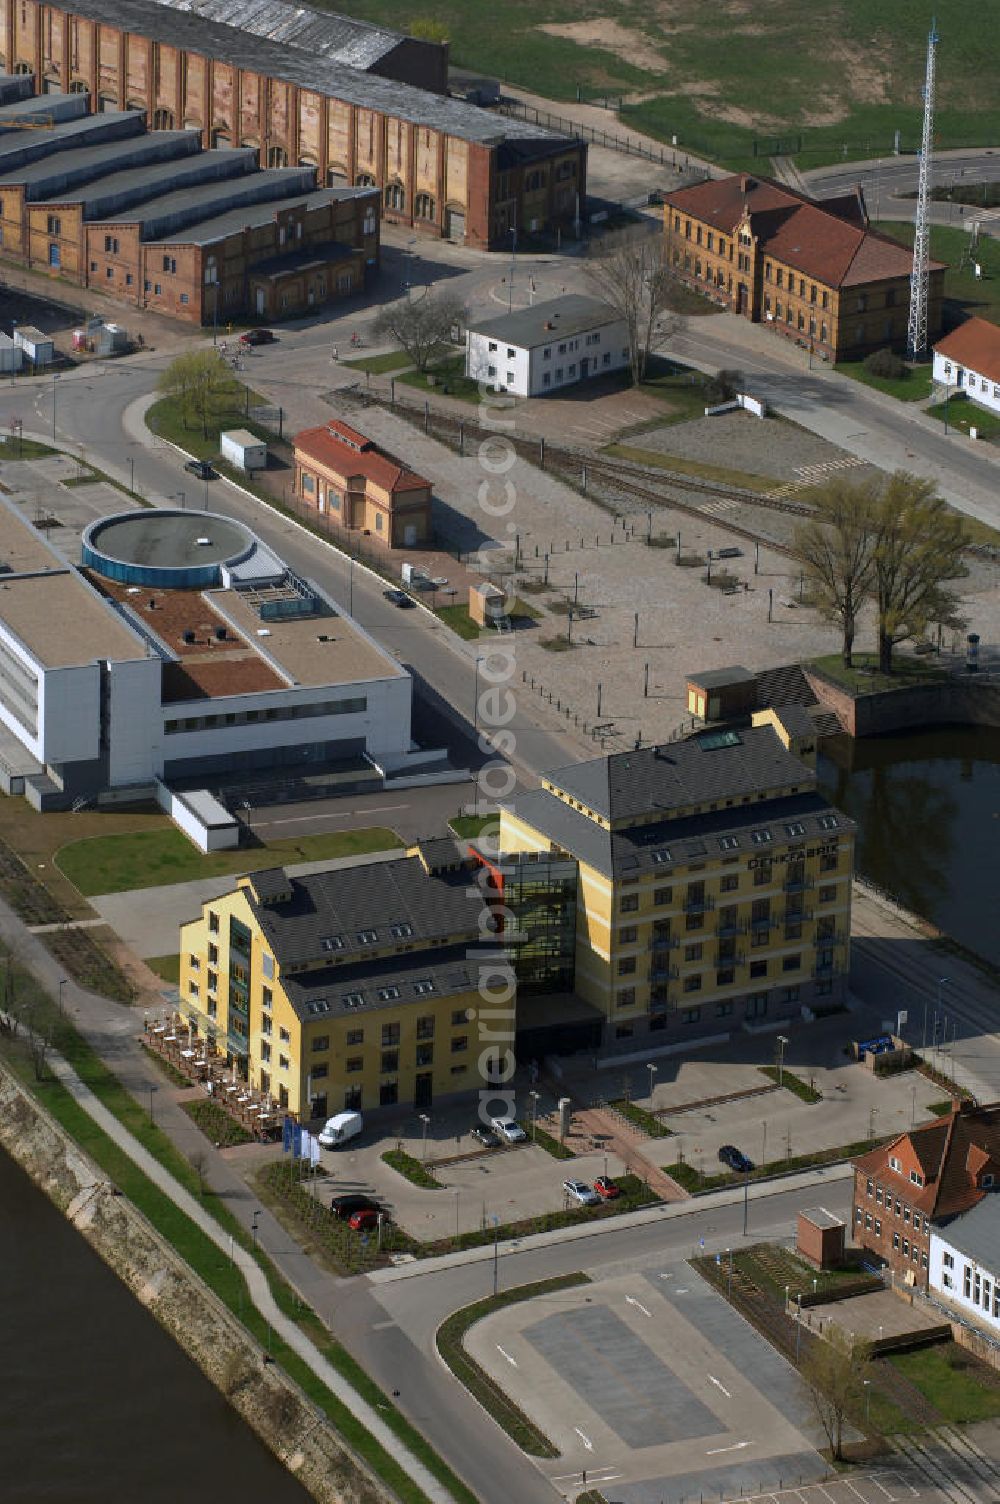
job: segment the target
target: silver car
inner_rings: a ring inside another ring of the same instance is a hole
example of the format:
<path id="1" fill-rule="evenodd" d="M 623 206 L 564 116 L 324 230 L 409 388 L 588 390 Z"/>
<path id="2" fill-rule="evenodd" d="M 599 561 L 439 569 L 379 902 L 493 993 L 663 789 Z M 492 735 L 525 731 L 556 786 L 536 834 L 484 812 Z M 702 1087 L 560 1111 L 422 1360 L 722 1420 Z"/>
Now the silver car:
<path id="1" fill-rule="evenodd" d="M 515 1119 L 507 1117 L 492 1119 L 491 1124 L 492 1130 L 508 1143 L 516 1143 L 524 1141 L 527 1135 Z"/>
<path id="2" fill-rule="evenodd" d="M 580 1205 L 587 1206 L 599 1205 L 601 1199 L 591 1186 L 579 1180 L 570 1179 L 563 1182 L 563 1189 L 570 1198 L 576 1200 Z"/>

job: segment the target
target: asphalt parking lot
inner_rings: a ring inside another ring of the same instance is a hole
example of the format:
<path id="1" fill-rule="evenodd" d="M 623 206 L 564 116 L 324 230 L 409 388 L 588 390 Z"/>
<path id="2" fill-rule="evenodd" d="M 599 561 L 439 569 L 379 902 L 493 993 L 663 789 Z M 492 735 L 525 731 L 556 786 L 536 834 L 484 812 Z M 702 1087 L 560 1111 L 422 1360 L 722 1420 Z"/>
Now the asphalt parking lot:
<path id="1" fill-rule="evenodd" d="M 557 1292 L 495 1313 L 473 1327 L 465 1340 L 470 1351 L 490 1376 L 530 1413 L 560 1451 L 559 1458 L 538 1464 L 562 1494 L 569 1498 L 584 1489 L 583 1476 L 617 1504 L 656 1504 L 736 1493 L 750 1481 L 773 1488 L 823 1479 L 827 1470 L 816 1449 L 820 1436 L 807 1392 L 792 1368 L 685 1263 L 642 1270 Z"/>

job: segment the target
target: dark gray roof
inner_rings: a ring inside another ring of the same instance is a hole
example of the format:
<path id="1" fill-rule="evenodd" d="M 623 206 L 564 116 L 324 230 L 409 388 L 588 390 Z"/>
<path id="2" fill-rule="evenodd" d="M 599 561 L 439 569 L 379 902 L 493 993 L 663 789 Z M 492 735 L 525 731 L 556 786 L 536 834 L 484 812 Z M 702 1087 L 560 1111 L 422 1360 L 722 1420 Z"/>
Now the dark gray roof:
<path id="1" fill-rule="evenodd" d="M 161 132 L 83 145 L 73 144 L 13 170 L 6 170 L 0 157 L 0 173 L 3 184 L 23 184 L 28 199 L 65 198 L 67 193 L 96 180 L 96 192 L 110 177 L 141 165 L 169 163 L 199 155 L 200 133 L 193 131 L 180 132 Z"/>
<path id="2" fill-rule="evenodd" d="M 611 821 L 634 818 L 680 807 L 757 794 L 782 784 L 808 788 L 815 784 L 816 774 L 785 749 L 770 726 L 745 728 L 737 733 L 702 732 L 684 740 L 596 759 L 549 772 L 544 776 L 552 785 Z"/>
<path id="3" fill-rule="evenodd" d="M 405 38 L 403 33 L 342 15 L 284 3 L 280 0 L 158 0 L 163 7 L 240 29 L 247 34 L 337 61 L 358 69 L 368 69 L 394 50 Z"/>
<path id="4" fill-rule="evenodd" d="M 1000 1194 L 995 1190 L 986 1194 L 978 1204 L 953 1219 L 937 1230 L 937 1235 L 957 1251 L 993 1273 L 1000 1274 Z"/>
<path id="5" fill-rule="evenodd" d="M 186 196 L 200 189 L 206 189 L 218 196 L 230 190 L 230 185 L 240 183 L 240 194 L 250 192 L 244 180 L 257 176 L 257 152 L 252 148 L 197 151 L 190 155 L 125 167 L 90 180 L 78 187 L 55 192 L 37 201 L 44 203 L 80 202 L 85 220 L 129 219 L 143 217 L 129 213 L 136 206 L 158 201 L 168 194 L 181 192 Z"/>
<path id="6" fill-rule="evenodd" d="M 253 35 L 233 25 L 165 7 L 156 0 L 67 0 L 56 8 L 141 37 L 155 39 L 244 69 L 256 72 L 466 140 L 490 144 L 510 139 L 537 140 L 539 156 L 549 152 L 565 137 L 528 122 L 498 117 L 474 106 L 366 72 L 334 60 Z"/>
<path id="7" fill-rule="evenodd" d="M 814 718 L 806 707 L 798 704 L 790 704 L 773 707 L 787 731 L 794 736 L 815 736 L 817 732 Z"/>
<path id="8" fill-rule="evenodd" d="M 249 203 L 216 211 L 192 221 L 182 216 L 174 229 L 158 228 L 156 232 L 145 237 L 155 243 L 172 244 L 179 243 L 208 245 L 245 229 L 271 222 L 278 213 L 299 207 L 310 209 L 334 200 L 366 194 L 378 196 L 378 189 L 334 187 L 278 198 L 268 197 L 257 203 Z M 288 172 L 288 169 L 276 169 L 272 172 Z"/>
<path id="9" fill-rule="evenodd" d="M 854 830 L 854 823 L 815 792 L 736 805 L 729 809 L 635 825 L 609 832 L 546 790 L 534 790 L 514 800 L 510 808 L 518 815 L 580 861 L 609 877 L 641 877 L 652 872 L 669 878 L 674 868 L 710 858 L 766 856 L 806 840 L 830 840 Z M 754 834 L 770 832 L 770 837 L 754 841 Z"/>
<path id="10" fill-rule="evenodd" d="M 430 870 L 440 867 L 446 867 L 463 861 L 467 858 L 468 842 L 449 836 L 422 839 L 417 843 L 418 855 Z"/>
<path id="11" fill-rule="evenodd" d="M 505 342 L 515 347 L 531 349 L 597 328 L 619 318 L 615 309 L 601 300 L 580 294 L 568 294 L 559 298 L 536 304 L 531 308 L 519 310 L 490 319 L 470 323 L 469 331 Z M 545 327 L 548 322 L 554 325 L 550 330 Z"/>
<path id="12" fill-rule="evenodd" d="M 470 941 L 448 947 L 432 947 L 399 956 L 381 957 L 339 968 L 330 967 L 281 979 L 286 993 L 299 1018 L 313 1018 L 328 1015 L 350 1016 L 406 1003 L 420 1009 L 440 997 L 475 991 L 479 984 L 480 964 L 476 957 L 481 947 L 483 961 L 496 956 L 496 946 Z"/>
<path id="13" fill-rule="evenodd" d="M 729 668 L 701 672 L 691 673 L 686 676 L 686 681 L 700 687 L 709 688 L 723 687 L 733 684 L 740 684 L 755 681 L 756 675 L 742 666 L 734 666 Z"/>
<path id="14" fill-rule="evenodd" d="M 478 917 L 484 906 L 480 891 L 467 872 L 429 877 L 417 857 L 403 857 L 359 867 L 334 869 L 291 879 L 290 901 L 264 904 L 247 894 L 264 935 L 285 974 L 288 966 L 335 959 L 353 961 L 391 946 L 402 946 L 459 934 L 478 935 Z M 404 933 L 393 934 L 393 926 L 402 927 Z M 373 932 L 375 939 L 362 937 Z"/>
<path id="15" fill-rule="evenodd" d="M 51 93 L 38 96 L 33 96 L 9 103 L 0 108 L 0 130 L 8 120 L 23 123 L 30 121 L 44 124 L 78 118 L 89 113 L 89 96 L 84 93 Z"/>
<path id="16" fill-rule="evenodd" d="M 230 233 L 245 226 L 266 222 L 273 218 L 278 202 L 288 198 L 287 190 L 295 188 L 297 173 L 301 182 L 312 177 L 312 169 L 292 169 L 282 168 L 247 173 L 225 180 L 200 183 L 169 191 L 131 208 L 100 215 L 97 221 L 111 224 L 137 222 L 142 226 L 142 239 L 150 241 L 170 240 L 175 241 L 205 240 L 193 233 L 205 218 L 227 216 L 231 224 Z M 306 196 L 301 187 L 298 195 L 293 192 L 289 201 Z"/>
<path id="17" fill-rule="evenodd" d="M 105 140 L 130 138 L 144 134 L 145 127 L 143 113 L 136 111 L 102 112 L 58 122 L 48 129 L 32 132 L 20 130 L 3 130 L 0 121 L 0 171 L 6 172 L 79 144 L 82 140 L 94 143 Z"/>
<path id="18" fill-rule="evenodd" d="M 314 244 L 270 257 L 265 260 L 254 263 L 248 267 L 248 273 L 255 276 L 272 277 L 298 272 L 314 266 L 326 266 L 333 262 L 342 261 L 359 253 L 355 248 L 341 242 L 329 241 L 319 244 Z"/>

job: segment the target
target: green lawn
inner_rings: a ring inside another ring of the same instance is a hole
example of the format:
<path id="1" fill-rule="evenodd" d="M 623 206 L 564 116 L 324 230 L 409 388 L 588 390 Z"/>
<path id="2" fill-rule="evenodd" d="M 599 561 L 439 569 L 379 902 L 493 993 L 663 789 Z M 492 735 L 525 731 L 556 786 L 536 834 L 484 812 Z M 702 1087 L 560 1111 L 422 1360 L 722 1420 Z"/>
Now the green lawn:
<path id="1" fill-rule="evenodd" d="M 383 1162 L 414 1185 L 424 1189 L 439 1189 L 444 1188 L 431 1171 L 427 1169 L 420 1159 L 402 1150 L 393 1149 L 382 1154 L 381 1158 Z"/>
<path id="2" fill-rule="evenodd" d="M 932 396 L 933 384 L 929 367 L 907 367 L 905 374 L 898 378 L 887 378 L 876 376 L 867 371 L 862 361 L 840 362 L 836 365 L 836 372 L 903 401 L 919 401 Z"/>
<path id="3" fill-rule="evenodd" d="M 948 1424 L 963 1424 L 1000 1417 L 1000 1375 L 976 1361 L 953 1343 L 945 1343 L 910 1352 L 890 1355 L 889 1361 L 920 1390 Z"/>
<path id="4" fill-rule="evenodd" d="M 171 398 L 160 398 L 149 409 L 146 416 L 146 425 L 153 432 L 198 458 L 211 459 L 218 455 L 220 431 L 234 427 L 247 429 L 265 442 L 275 437 L 272 433 L 249 419 L 249 406 L 265 405 L 267 400 L 247 387 L 242 389 L 241 399 L 227 410 L 218 414 L 208 426 L 208 432 L 204 433 L 200 424 L 187 426 L 177 403 Z"/>
<path id="5" fill-rule="evenodd" d="M 396 372 L 411 366 L 413 363 L 410 356 L 400 350 L 356 358 L 339 362 L 346 367 L 362 370 L 374 374 L 382 374 Z"/>
<path id="6" fill-rule="evenodd" d="M 244 1130 L 217 1102 L 206 1100 L 183 1103 L 183 1109 L 191 1118 L 208 1140 L 217 1147 L 229 1147 L 253 1142 L 252 1135 Z"/>
<path id="7" fill-rule="evenodd" d="M 614 1101 L 610 1104 L 630 1122 L 652 1138 L 661 1138 L 671 1136 L 672 1131 L 654 1114 L 639 1106 L 622 1098 Z"/>
<path id="8" fill-rule="evenodd" d="M 805 666 L 815 668 L 855 695 L 910 687 L 915 683 L 939 680 L 948 676 L 937 665 L 936 655 L 917 657 L 897 650 L 893 656 L 894 672 L 890 677 L 879 673 L 877 655 L 857 652 L 853 653 L 853 668 L 844 667 L 841 654 L 830 654 L 813 660 Z"/>
<path id="9" fill-rule="evenodd" d="M 146 966 L 165 981 L 175 984 L 179 984 L 179 964 L 180 958 L 178 954 L 173 954 L 145 959 Z"/>
<path id="10" fill-rule="evenodd" d="M 442 394 L 477 404 L 481 399 L 479 383 L 466 377 L 464 373 L 464 353 L 454 355 L 435 363 L 430 372 L 434 379 L 432 384 L 428 382 L 427 375 L 415 369 L 403 372 L 397 379 L 423 393 L 433 393 Z"/>
<path id="11" fill-rule="evenodd" d="M 490 814 L 484 815 L 464 815 L 451 817 L 448 823 L 453 832 L 461 839 L 477 839 L 486 829 L 495 835 L 499 830 L 499 811 Z"/>
<path id="12" fill-rule="evenodd" d="M 573 0 L 510 0 L 502 12 L 460 0 L 352 0 L 351 14 L 402 29 L 429 16 L 444 26 L 454 63 L 559 100 L 625 98 L 624 121 L 669 143 L 676 133 L 680 150 L 706 154 L 733 166 L 769 171 L 771 152 L 803 145 L 800 166 L 891 154 L 896 128 L 907 151 L 919 147 L 926 45 L 935 0 L 842 0 L 835 6 L 804 6 L 797 0 L 769 0 L 767 6 L 726 11 L 723 36 L 696 0 L 672 0 L 668 8 L 629 0 L 581 6 Z M 1000 111 L 994 82 L 1000 70 L 1000 30 L 972 10 L 951 5 L 941 27 L 934 137 L 941 147 L 992 142 L 1000 137 Z M 587 27 L 605 23 L 593 46 L 585 44 Z M 608 110 L 608 130 L 615 130 L 615 114 Z"/>
<path id="13" fill-rule="evenodd" d="M 1000 433 L 1000 414 L 992 412 L 973 403 L 965 394 L 950 396 L 946 402 L 939 402 L 926 409 L 930 415 L 967 435 L 971 427 L 975 427 L 980 438 L 995 439 Z"/>
<path id="14" fill-rule="evenodd" d="M 473 622 L 465 605 L 456 604 L 439 608 L 434 614 L 458 635 L 465 640 L 472 640 L 477 639 L 482 635 L 483 629 Z"/>
<path id="15" fill-rule="evenodd" d="M 776 1066 L 758 1067 L 764 1075 L 807 1103 L 813 1104 L 823 1100 L 822 1093 L 818 1091 L 809 1083 L 802 1080 L 786 1067 L 781 1070 L 779 1079 L 779 1072 Z"/>
<path id="16" fill-rule="evenodd" d="M 6 459 L 15 460 L 30 460 L 44 457 L 59 453 L 57 449 L 42 443 L 29 439 L 22 439 L 7 432 L 2 434 L 0 441 L 0 460 Z"/>
<path id="17" fill-rule="evenodd" d="M 960 264 L 969 251 L 970 236 L 968 231 L 956 226 L 931 225 L 930 248 L 933 257 L 948 264 L 944 282 L 945 301 L 953 324 L 968 316 L 975 315 L 1000 323 L 1000 241 L 988 236 L 982 236 L 973 260 L 982 267 L 982 279 L 976 279 L 971 262 L 961 269 Z M 887 221 L 879 223 L 878 228 L 910 247 L 913 242 L 913 223 Z M 975 218 L 970 212 L 965 218 Z"/>
<path id="18" fill-rule="evenodd" d="M 62 847 L 55 857 L 59 868 L 84 896 L 185 882 L 199 878 L 255 871 L 271 866 L 349 856 L 399 847 L 401 842 L 391 829 L 379 827 L 278 840 L 268 844 L 203 854 L 178 830 L 166 829 L 84 839 Z"/>

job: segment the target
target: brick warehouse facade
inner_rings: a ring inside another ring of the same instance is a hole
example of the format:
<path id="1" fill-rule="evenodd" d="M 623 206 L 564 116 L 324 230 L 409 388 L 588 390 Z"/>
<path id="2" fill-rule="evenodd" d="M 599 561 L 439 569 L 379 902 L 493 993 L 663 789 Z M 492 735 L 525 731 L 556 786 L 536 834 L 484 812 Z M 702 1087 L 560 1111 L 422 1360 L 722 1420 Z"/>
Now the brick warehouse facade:
<path id="1" fill-rule="evenodd" d="M 153 129 L 198 129 L 206 147 L 251 146 L 259 152 L 262 167 L 313 165 L 320 183 L 378 186 L 384 219 L 480 247 L 510 245 L 509 230 L 540 232 L 572 222 L 582 210 L 586 189 L 586 144 L 380 75 L 323 53 L 321 46 L 276 42 L 277 22 L 268 35 L 252 34 L 242 26 L 152 0 L 79 0 L 69 9 L 35 0 L 0 0 L 0 65 L 12 73 L 33 72 L 40 90 L 89 93 L 97 110 L 143 109 Z M 267 11 L 292 23 L 304 14 L 321 22 L 347 22 L 268 0 Z"/>
<path id="2" fill-rule="evenodd" d="M 670 261 L 681 281 L 719 304 L 832 361 L 861 358 L 875 349 L 906 342 L 912 252 L 870 227 L 861 191 L 818 204 L 772 181 L 741 174 L 681 189 L 665 197 L 664 230 Z M 932 340 L 941 328 L 944 265 L 931 262 L 927 333 Z"/>

